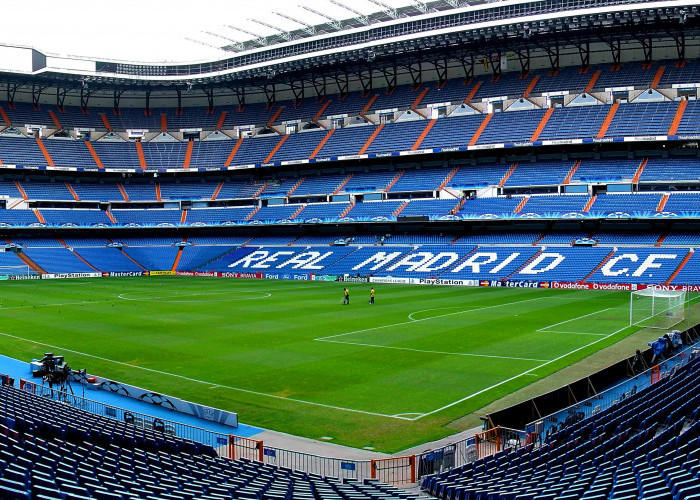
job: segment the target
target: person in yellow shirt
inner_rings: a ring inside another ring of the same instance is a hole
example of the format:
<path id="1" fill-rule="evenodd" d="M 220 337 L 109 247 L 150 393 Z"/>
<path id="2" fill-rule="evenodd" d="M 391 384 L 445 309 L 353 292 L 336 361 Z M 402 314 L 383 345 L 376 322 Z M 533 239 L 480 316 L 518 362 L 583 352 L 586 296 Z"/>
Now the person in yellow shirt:
<path id="1" fill-rule="evenodd" d="M 347 288 L 344 288 L 344 295 L 342 303 L 344 305 L 349 305 L 349 292 Z"/>
<path id="2" fill-rule="evenodd" d="M 370 297 L 369 304 L 374 304 L 375 296 L 375 291 L 373 287 L 372 287 L 370 291 Z"/>

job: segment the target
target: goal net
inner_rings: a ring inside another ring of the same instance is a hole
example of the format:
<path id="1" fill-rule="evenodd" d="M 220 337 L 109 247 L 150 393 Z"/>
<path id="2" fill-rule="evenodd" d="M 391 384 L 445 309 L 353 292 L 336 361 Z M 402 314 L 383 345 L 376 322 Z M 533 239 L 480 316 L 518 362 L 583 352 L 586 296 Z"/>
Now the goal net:
<path id="1" fill-rule="evenodd" d="M 630 300 L 630 326 L 637 326 L 649 328 L 668 329 L 677 324 L 685 320 L 686 308 L 686 293 L 682 291 L 661 291 L 653 289 L 646 289 L 632 292 Z"/>
<path id="2" fill-rule="evenodd" d="M 0 276 L 12 276 L 29 275 L 33 273 L 29 266 L 25 265 L 20 265 L 16 266 L 0 266 Z"/>

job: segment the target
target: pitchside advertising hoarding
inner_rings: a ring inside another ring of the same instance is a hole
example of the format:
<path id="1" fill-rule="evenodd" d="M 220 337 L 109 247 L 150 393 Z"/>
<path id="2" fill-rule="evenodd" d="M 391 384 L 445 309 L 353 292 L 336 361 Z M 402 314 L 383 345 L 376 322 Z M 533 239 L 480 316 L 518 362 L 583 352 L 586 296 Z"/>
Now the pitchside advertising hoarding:
<path id="1" fill-rule="evenodd" d="M 214 278 L 258 279 L 358 283 L 399 284 L 434 286 L 494 287 L 513 288 L 533 288 L 571 290 L 632 291 L 651 289 L 662 291 L 700 292 L 700 285 L 674 285 L 614 283 L 586 283 L 578 282 L 515 280 L 457 279 L 434 277 L 421 278 L 384 276 L 380 277 L 370 276 L 328 275 L 300 273 L 228 272 L 204 271 L 132 271 L 118 272 L 86 273 L 60 273 L 5 276 L 0 276 L 0 280 L 76 279 L 81 278 L 121 277 L 162 276 L 205 277 Z"/>

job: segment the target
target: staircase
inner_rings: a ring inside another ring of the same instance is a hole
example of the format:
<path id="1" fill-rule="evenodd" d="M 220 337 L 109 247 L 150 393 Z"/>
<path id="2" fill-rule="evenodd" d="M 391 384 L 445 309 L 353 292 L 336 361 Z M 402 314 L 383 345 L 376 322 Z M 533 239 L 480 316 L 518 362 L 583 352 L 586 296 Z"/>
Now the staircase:
<path id="1" fill-rule="evenodd" d="M 104 167 L 98 155 L 90 141 L 84 141 L 84 143 L 89 151 L 95 163 L 99 169 L 104 169 Z"/>
<path id="2" fill-rule="evenodd" d="M 386 123 L 380 123 L 382 124 L 378 125 L 372 134 L 363 146 L 358 153 L 359 155 L 363 155 L 371 145 L 372 143 L 382 130 L 384 128 L 385 124 Z"/>
<path id="3" fill-rule="evenodd" d="M 632 182 L 636 184 L 637 183 L 638 183 L 641 176 L 647 164 L 648 160 L 649 159 L 645 157 L 641 162 L 633 178 Z"/>
<path id="4" fill-rule="evenodd" d="M 540 250 L 514 271 L 506 277 L 501 280 L 502 281 L 508 281 L 513 276 L 520 272 L 523 269 L 531 263 L 544 252 L 541 248 Z M 503 263 L 500 264 L 503 265 Z"/>
<path id="5" fill-rule="evenodd" d="M 125 202 L 129 202 L 130 200 L 122 184 L 120 182 L 118 185 L 118 188 Z"/>
<path id="6" fill-rule="evenodd" d="M 261 207 L 259 206 L 258 206 L 246 217 L 245 221 L 249 221 L 260 211 Z"/>
<path id="7" fill-rule="evenodd" d="M 423 141 L 437 121 L 437 119 L 432 119 L 428 121 L 426 126 L 411 148 L 412 152 L 418 150 Z"/>
<path id="8" fill-rule="evenodd" d="M 445 187 L 458 171 L 460 167 L 455 167 L 447 176 L 441 184 L 438 189 L 439 190 L 443 190 Z"/>
<path id="9" fill-rule="evenodd" d="M 339 193 L 350 180 L 353 176 L 355 174 L 350 174 L 336 189 L 336 190 L 332 193 L 335 194 Z"/>
<path id="10" fill-rule="evenodd" d="M 194 147 L 194 142 L 193 140 L 189 140 L 188 142 L 186 151 L 183 163 L 183 169 L 189 169 Z"/>
<path id="11" fill-rule="evenodd" d="M 390 190 L 398 181 L 404 174 L 404 171 L 400 171 L 385 188 L 384 190 L 385 192 L 389 192 Z"/>
<path id="12" fill-rule="evenodd" d="M 583 283 L 584 283 L 589 279 L 614 255 L 615 252 L 614 248 L 592 271 L 581 280 L 578 282 Z"/>
<path id="13" fill-rule="evenodd" d="M 656 247 L 661 247 L 663 243 L 663 241 L 667 238 L 669 233 L 664 233 L 658 238 L 654 245 Z"/>
<path id="14" fill-rule="evenodd" d="M 111 126 L 105 113 L 101 113 L 99 114 L 106 129 L 110 132 L 114 131 L 113 130 Z"/>
<path id="15" fill-rule="evenodd" d="M 471 89 L 464 101 L 464 103 L 469 103 L 474 97 L 483 83 L 482 81 L 478 81 Z"/>
<path id="16" fill-rule="evenodd" d="M 224 164 L 225 167 L 229 167 L 234 159 L 237 152 L 241 146 L 244 139 L 243 138 L 239 138 L 236 142 L 231 151 L 225 163 Z"/>
<path id="17" fill-rule="evenodd" d="M 266 158 L 264 162 L 265 163 L 270 163 L 274 156 L 286 141 L 289 139 L 290 135 L 284 135 L 280 140 L 275 146 Z"/>
<path id="18" fill-rule="evenodd" d="M 33 209 L 33 211 L 37 219 L 40 223 L 45 224 L 46 222 L 43 216 L 38 209 Z"/>
<path id="19" fill-rule="evenodd" d="M 668 132 L 668 135 L 676 135 L 679 126 L 681 122 L 688 103 L 689 102 L 685 99 L 680 101 L 673 120 Z"/>
<path id="20" fill-rule="evenodd" d="M 650 89 L 656 89 L 661 80 L 664 73 L 665 67 L 663 66 L 659 66 L 650 84 Z"/>
<path id="21" fill-rule="evenodd" d="M 330 129 L 327 133 L 322 139 L 309 157 L 309 159 L 314 159 L 318 154 L 326 143 L 332 136 L 335 132 L 336 129 Z"/>
<path id="22" fill-rule="evenodd" d="M 266 184 L 265 182 L 260 189 L 255 193 L 253 197 L 256 198 L 258 198 L 264 191 L 268 186 L 267 182 Z"/>
<path id="23" fill-rule="evenodd" d="M 493 112 L 485 115 L 481 123 L 471 139 L 468 144 L 468 146 L 474 146 L 477 142 L 480 136 L 483 132 L 493 116 Z"/>
<path id="24" fill-rule="evenodd" d="M 592 195 L 591 197 L 586 204 L 583 210 L 584 214 L 585 213 L 589 212 L 594 203 L 597 198 L 597 195 Z"/>
<path id="25" fill-rule="evenodd" d="M 530 139 L 530 142 L 533 142 L 537 140 L 542 132 L 546 126 L 555 109 L 556 108 L 552 107 L 547 109 L 536 129 Z"/>
<path id="26" fill-rule="evenodd" d="M 503 177 L 499 183 L 499 187 L 503 187 L 509 178 L 513 173 L 516 169 L 518 165 L 518 162 L 515 162 Z"/>
<path id="27" fill-rule="evenodd" d="M 656 212 L 660 212 L 664 211 L 666 205 L 670 196 L 669 193 L 664 193 L 656 209 Z"/>
<path id="28" fill-rule="evenodd" d="M 228 113 L 227 111 L 222 111 L 217 122 L 216 129 L 217 130 L 221 130 L 223 126 Z"/>
<path id="29" fill-rule="evenodd" d="M 283 111 L 283 107 L 280 106 L 275 113 L 267 123 L 267 127 L 269 127 L 271 128 L 274 123 Z"/>
<path id="30" fill-rule="evenodd" d="M 530 196 L 524 196 L 520 203 L 517 206 L 514 210 L 514 214 L 519 214 L 523 209 L 530 198 Z"/>
<path id="31" fill-rule="evenodd" d="M 214 201 L 216 200 L 221 191 L 223 187 L 224 183 L 222 180 L 217 186 L 212 196 L 211 200 Z"/>
<path id="32" fill-rule="evenodd" d="M 343 211 L 339 217 L 340 218 L 346 217 L 347 215 L 352 209 L 355 205 L 356 203 L 353 202 L 348 208 Z"/>
<path id="33" fill-rule="evenodd" d="M 581 160 L 577 160 L 571 168 L 563 182 L 564 185 L 568 185 L 570 182 L 573 176 L 581 164 Z"/>
<path id="34" fill-rule="evenodd" d="M 615 102 L 610 108 L 607 115 L 596 136 L 596 138 L 604 138 L 606 132 L 613 120 L 617 110 L 619 107 L 619 102 Z"/>
<path id="35" fill-rule="evenodd" d="M 147 166 L 145 157 L 142 145 L 140 141 L 136 141 L 135 144 L 136 149 L 139 160 L 140 166 L 142 170 L 146 170 Z"/>
<path id="36" fill-rule="evenodd" d="M 93 266 L 86 260 L 76 251 L 68 246 L 63 240 L 59 239 L 57 239 L 57 241 L 72 253 L 80 260 L 94 271 L 97 272 L 101 272 L 101 271 Z"/>
<path id="37" fill-rule="evenodd" d="M 48 167 L 49 166 L 55 166 L 55 165 L 48 151 L 42 141 L 41 138 L 37 137 L 36 136 L 35 140 L 43 155 L 47 162 Z"/>
<path id="38" fill-rule="evenodd" d="M 306 178 L 304 177 L 302 177 L 291 189 L 287 194 L 287 197 L 290 197 L 301 185 L 304 182 Z"/>
<path id="39" fill-rule="evenodd" d="M 38 274 L 47 274 L 47 272 L 39 266 L 31 259 L 22 252 L 19 252 L 15 255 L 31 269 Z"/>
<path id="40" fill-rule="evenodd" d="M 79 202 L 80 200 L 77 194 L 73 188 L 70 184 L 70 183 L 66 181 L 65 183 L 66 187 L 74 198 L 74 200 Z"/>
<path id="41" fill-rule="evenodd" d="M 688 252 L 675 271 L 671 275 L 668 280 L 663 285 L 670 285 L 676 277 L 681 271 L 685 266 L 694 253 L 694 248 L 690 248 Z"/>
<path id="42" fill-rule="evenodd" d="M 23 199 L 23 200 L 27 201 L 29 199 L 26 193 L 19 182 L 20 181 L 15 180 L 14 183 L 20 194 Z"/>
<path id="43" fill-rule="evenodd" d="M 534 89 L 539 80 L 539 75 L 535 75 L 524 92 L 522 98 L 527 98 Z M 554 108 L 549 108 L 552 109 Z"/>
<path id="44" fill-rule="evenodd" d="M 404 201 L 401 206 L 396 209 L 393 214 L 393 216 L 398 217 L 405 207 L 408 205 L 409 201 Z"/>
<path id="45" fill-rule="evenodd" d="M 290 217 L 290 220 L 293 220 L 297 218 L 307 206 L 308 205 L 304 204 Z"/>

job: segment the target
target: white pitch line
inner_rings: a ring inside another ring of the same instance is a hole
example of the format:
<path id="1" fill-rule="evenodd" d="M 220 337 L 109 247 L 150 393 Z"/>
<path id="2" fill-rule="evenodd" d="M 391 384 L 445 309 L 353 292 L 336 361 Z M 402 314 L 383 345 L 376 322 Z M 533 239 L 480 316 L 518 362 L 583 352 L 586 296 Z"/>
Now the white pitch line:
<path id="1" fill-rule="evenodd" d="M 249 394 L 298 403 L 356 413 L 403 420 L 414 420 L 409 418 L 343 407 L 313 402 L 292 398 L 224 385 L 214 383 L 180 375 L 118 361 L 70 349 L 60 346 L 53 345 L 1 332 L 0 335 L 68 352 L 128 367 L 168 376 L 200 384 L 222 388 Z"/>
<path id="2" fill-rule="evenodd" d="M 33 308 L 56 307 L 60 306 L 94 304 L 100 304 L 103 302 L 95 301 L 81 301 L 79 302 L 58 303 L 36 304 L 31 304 L 16 306 L 9 306 L 5 307 L 0 305 L 0 310 L 23 309 Z"/>
<path id="3" fill-rule="evenodd" d="M 608 308 L 600 310 L 594 312 L 583 315 L 563 321 L 553 324 L 547 326 L 535 331 L 546 333 L 544 330 L 560 325 L 574 321 L 607 311 L 615 308 Z"/>
<path id="4" fill-rule="evenodd" d="M 431 350 L 426 350 L 402 347 L 378 345 L 352 342 L 348 342 L 332 340 L 318 340 L 324 342 L 369 347 L 409 351 L 423 353 L 452 355 L 459 356 L 474 357 L 489 358 L 502 359 L 543 362 L 548 360 L 544 359 L 504 356 L 480 354 L 455 352 L 450 352 Z"/>
<path id="5" fill-rule="evenodd" d="M 464 402 L 477 396 L 516 379 L 529 374 L 532 372 L 579 351 L 604 340 L 630 327 L 625 327 L 614 332 L 582 346 L 547 362 L 518 374 L 514 376 L 471 394 L 468 396 L 416 417 L 411 420 L 416 420 L 439 412 L 456 405 Z"/>
<path id="6" fill-rule="evenodd" d="M 458 309 L 461 307 L 459 306 L 453 306 L 451 307 L 444 307 L 427 309 L 416 311 L 413 312 L 408 315 L 409 320 L 414 321 L 418 321 L 413 318 L 413 314 L 417 314 L 422 312 L 426 312 L 439 310 L 454 309 Z"/>
<path id="7" fill-rule="evenodd" d="M 323 341 L 329 339 L 360 333 L 398 326 L 426 321 L 444 317 L 495 308 L 522 303 L 546 299 L 549 297 L 537 297 L 534 298 L 488 306 L 454 312 L 415 320 L 402 322 L 374 327 L 338 334 L 312 339 L 318 341 Z"/>
<path id="8" fill-rule="evenodd" d="M 217 295 L 234 295 L 238 293 L 253 293 L 264 294 L 259 297 L 234 297 L 228 300 L 253 300 L 267 298 L 272 296 L 272 294 L 259 291 L 236 291 L 228 290 L 230 291 L 205 293 L 187 294 L 167 296 L 155 296 L 139 298 L 132 298 L 125 295 L 129 294 L 121 294 L 117 295 L 117 298 L 129 301 L 148 301 L 157 300 L 170 303 L 197 302 L 201 302 L 201 300 L 189 300 L 188 297 L 195 297 Z M 218 301 L 222 301 L 228 299 L 215 300 Z M 179 300 L 181 299 L 188 299 L 186 300 Z"/>
<path id="9" fill-rule="evenodd" d="M 551 333 L 556 334 L 579 335 L 583 335 L 604 336 L 608 334 L 602 333 L 580 332 L 563 331 L 557 330 L 548 330 L 546 331 L 540 330 L 535 331 L 538 333 Z"/>

